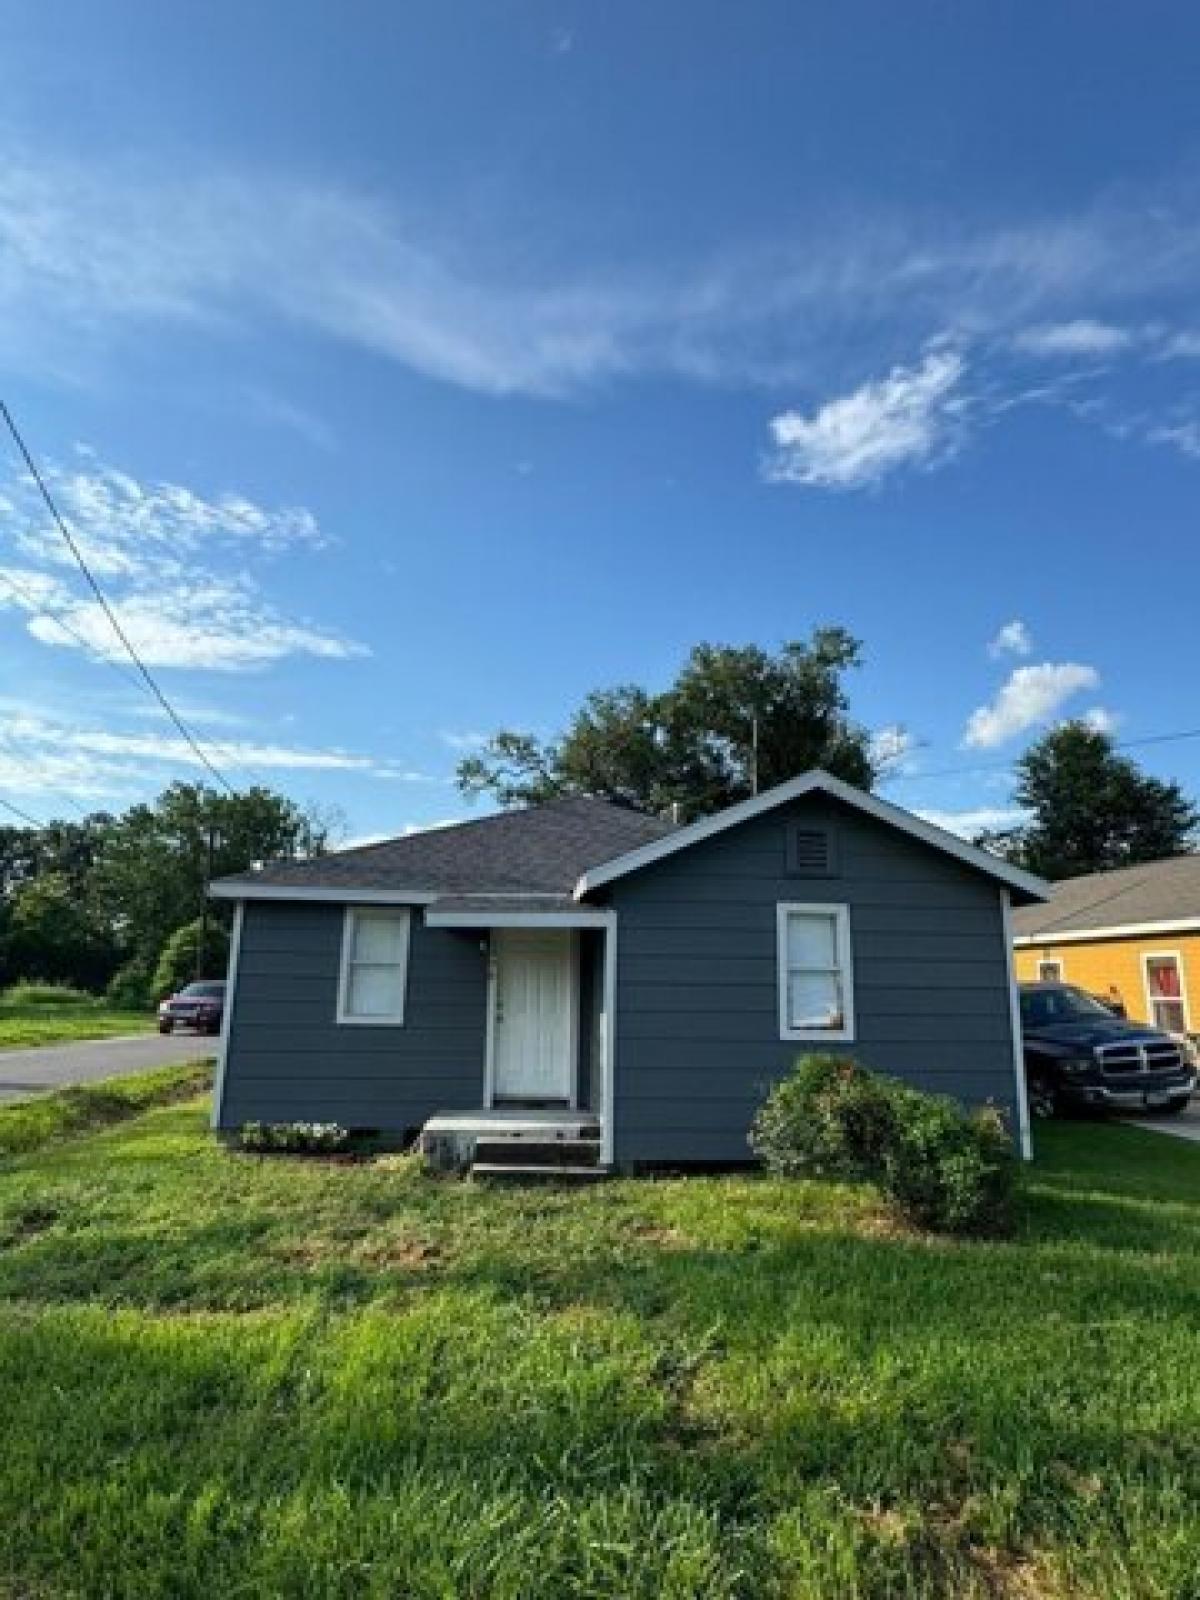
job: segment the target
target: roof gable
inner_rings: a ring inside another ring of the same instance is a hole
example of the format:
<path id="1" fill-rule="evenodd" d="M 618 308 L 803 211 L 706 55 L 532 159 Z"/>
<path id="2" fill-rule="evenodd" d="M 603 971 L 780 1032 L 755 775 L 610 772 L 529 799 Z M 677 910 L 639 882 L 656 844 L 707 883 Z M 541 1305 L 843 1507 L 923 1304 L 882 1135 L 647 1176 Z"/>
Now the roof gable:
<path id="1" fill-rule="evenodd" d="M 577 900 L 609 883 L 808 794 L 823 793 L 954 858 L 1014 890 L 1022 900 L 1046 900 L 1050 887 L 1037 877 L 1018 868 L 895 805 L 848 784 L 819 768 L 659 838 L 652 840 L 583 873 L 574 888 Z"/>

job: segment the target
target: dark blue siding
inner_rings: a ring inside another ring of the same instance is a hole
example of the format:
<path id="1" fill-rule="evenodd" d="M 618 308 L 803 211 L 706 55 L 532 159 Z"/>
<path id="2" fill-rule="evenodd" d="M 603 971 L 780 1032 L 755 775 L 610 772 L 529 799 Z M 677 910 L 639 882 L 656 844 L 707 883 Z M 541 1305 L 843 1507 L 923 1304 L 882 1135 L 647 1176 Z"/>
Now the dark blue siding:
<path id="1" fill-rule="evenodd" d="M 751 1117 L 769 1086 L 805 1051 L 824 1048 L 851 1053 L 871 1067 L 972 1104 L 994 1101 L 1012 1115 L 1015 1089 L 1000 889 L 994 881 L 917 841 L 822 797 L 809 797 L 710 839 L 612 885 L 609 896 L 619 921 L 614 1155 L 619 1162 L 744 1159 Z M 853 1044 L 813 1045 L 779 1040 L 776 959 L 776 904 L 781 901 L 846 903 L 850 908 L 855 984 L 856 1038 Z M 792 877 L 785 872 L 787 824 L 794 821 L 836 829 L 835 875 Z"/>
<path id="2" fill-rule="evenodd" d="M 226 1129 L 250 1120 L 333 1120 L 349 1126 L 398 1132 L 418 1125 L 439 1109 L 473 1107 L 482 1104 L 487 972 L 479 934 L 425 928 L 419 909 L 413 909 L 405 1023 L 401 1026 L 337 1025 L 335 1018 L 344 908 L 334 904 L 251 902 L 245 906 L 238 977 L 232 1017 L 221 1124 Z"/>

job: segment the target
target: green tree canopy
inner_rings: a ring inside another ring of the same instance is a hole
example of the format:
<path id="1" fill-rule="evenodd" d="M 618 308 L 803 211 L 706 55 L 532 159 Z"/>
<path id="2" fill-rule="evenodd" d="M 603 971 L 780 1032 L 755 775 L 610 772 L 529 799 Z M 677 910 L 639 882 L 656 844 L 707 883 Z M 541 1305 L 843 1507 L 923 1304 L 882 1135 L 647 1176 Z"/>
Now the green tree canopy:
<path id="1" fill-rule="evenodd" d="M 155 962 L 170 934 L 199 915 L 208 875 L 210 835 L 212 877 L 246 870 L 253 861 L 318 854 L 326 848 L 327 826 L 319 817 L 272 791 L 259 786 L 235 795 L 220 794 L 205 785 L 179 782 L 166 789 L 154 803 L 135 806 L 114 820 L 107 830 L 93 876 L 92 889 L 98 909 L 125 952 Z M 228 916 L 220 907 L 213 907 L 213 918 Z"/>
<path id="2" fill-rule="evenodd" d="M 1111 737 L 1086 723 L 1075 720 L 1056 727 L 1034 744 L 1017 763 L 1016 802 L 1029 813 L 1029 822 L 1006 832 L 982 835 L 979 841 L 1024 868 L 1054 880 L 1185 854 L 1195 848 L 1200 815 L 1176 783 L 1159 780 L 1142 772 L 1134 762 L 1116 752 Z"/>
<path id="3" fill-rule="evenodd" d="M 175 992 L 197 977 L 220 978 L 225 975 L 228 962 L 230 939 L 228 932 L 210 916 L 205 919 L 197 918 L 175 930 L 163 947 L 153 974 L 151 987 L 155 996 L 159 998 Z M 203 960 L 200 954 L 203 940 Z"/>
<path id="4" fill-rule="evenodd" d="M 543 741 L 528 733 L 502 729 L 458 766 L 458 785 L 467 794 L 490 793 L 504 806 L 534 803 L 570 793 L 589 793 L 657 814 L 669 814 L 676 806 L 683 821 L 705 815 L 762 790 L 818 765 L 857 786 L 870 788 L 878 773 L 868 733 L 850 718 L 843 676 L 860 662 L 860 644 L 841 628 L 822 628 L 807 642 L 788 642 L 775 655 L 756 646 L 696 645 L 671 687 L 657 694 L 634 684 L 593 691 L 574 714 L 562 738 Z"/>
<path id="5" fill-rule="evenodd" d="M 98 923 L 66 874 L 51 872 L 22 883 L 8 901 L 4 941 L 5 983 L 22 977 L 69 981 L 82 987 L 97 988 L 107 982 L 116 964 L 116 953 L 105 928 Z"/>

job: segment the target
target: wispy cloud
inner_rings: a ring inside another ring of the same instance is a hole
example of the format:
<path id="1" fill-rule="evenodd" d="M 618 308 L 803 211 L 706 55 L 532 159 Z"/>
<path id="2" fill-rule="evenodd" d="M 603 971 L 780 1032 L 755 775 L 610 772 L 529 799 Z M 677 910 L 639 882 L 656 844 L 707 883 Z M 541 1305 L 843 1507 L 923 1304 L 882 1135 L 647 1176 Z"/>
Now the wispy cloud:
<path id="1" fill-rule="evenodd" d="M 1027 625 L 1021 619 L 1014 619 L 1002 626 L 988 644 L 988 653 L 994 658 L 1001 658 L 1007 655 L 1026 656 L 1031 655 L 1033 648 L 1033 640 Z"/>
<path id="2" fill-rule="evenodd" d="M 764 468 L 770 480 L 828 489 L 857 489 L 871 486 L 900 467 L 926 465 L 954 451 L 963 404 L 958 388 L 964 371 L 963 359 L 955 350 L 931 351 L 916 368 L 895 367 L 885 378 L 869 381 L 850 393 L 827 402 L 810 415 L 790 410 L 771 419 L 770 428 L 775 448 Z"/>
<path id="3" fill-rule="evenodd" d="M 901 773 L 911 773 L 913 766 L 911 758 L 919 743 L 915 735 L 903 725 L 893 724 L 880 728 L 872 734 L 870 743 L 872 759 L 877 766 L 895 776 Z"/>
<path id="4" fill-rule="evenodd" d="M 126 796 L 150 783 L 164 783 L 171 774 L 202 766 L 190 745 L 171 734 L 113 731 L 20 705 L 7 699 L 0 748 L 0 790 L 30 796 L 58 792 L 89 800 Z M 439 784 L 442 778 L 409 768 L 397 761 L 335 747 L 291 746 L 272 741 L 222 737 L 219 745 L 206 740 L 210 753 L 236 777 L 264 772 L 294 774 L 344 773 L 404 783 Z"/>
<path id="5" fill-rule="evenodd" d="M 453 730 L 441 730 L 438 736 L 442 743 L 455 753 L 469 753 L 481 749 L 488 741 L 488 736 L 481 732 Z"/>
<path id="6" fill-rule="evenodd" d="M 972 840 L 982 833 L 1014 827 L 1026 820 L 1027 813 L 1017 807 L 977 807 L 962 809 L 917 808 L 916 814 L 935 825 L 968 840 Z"/>
<path id="7" fill-rule="evenodd" d="M 1099 686 L 1099 675 L 1095 668 L 1081 663 L 1046 663 L 1015 668 L 992 702 L 976 709 L 968 720 L 963 739 L 964 746 L 986 749 L 998 746 L 1051 719 L 1069 699 L 1078 693 Z"/>
<path id="8" fill-rule="evenodd" d="M 420 216 L 373 194 L 294 176 L 64 162 L 10 148 L 0 178 L 0 355 L 51 351 L 59 364 L 151 321 L 229 337 L 271 318 L 370 350 L 433 378 L 492 394 L 556 395 L 647 372 L 713 381 L 845 383 L 845 351 L 861 370 L 866 348 L 919 349 L 949 328 L 965 342 L 1010 339 L 1024 329 L 1054 346 L 1113 338 L 1150 295 L 1187 304 L 1181 326 L 1195 326 L 1195 285 L 1200 276 L 1200 211 L 1194 193 L 1179 185 L 1153 206 L 1146 192 L 1114 192 L 1073 213 L 972 229 L 953 219 L 883 214 L 817 219 L 801 239 L 779 238 L 651 265 L 623 255 L 564 274 L 551 239 L 541 254 L 535 237 L 517 267 L 503 243 L 463 234 L 462 208 Z"/>
<path id="9" fill-rule="evenodd" d="M 1100 733 L 1109 734 L 1115 733 L 1123 720 L 1121 714 L 1103 706 L 1096 706 L 1086 711 L 1082 719 L 1089 727 Z"/>
<path id="10" fill-rule="evenodd" d="M 250 565 L 285 553 L 321 550 L 326 541 L 313 515 L 303 507 L 268 508 L 237 492 L 209 498 L 186 486 L 168 482 L 144 483 L 127 473 L 102 464 L 88 451 L 71 467 L 47 466 L 47 477 L 81 551 L 106 586 L 124 630 L 149 665 L 216 671 L 245 671 L 297 655 L 339 660 L 367 653 L 364 646 L 319 627 L 283 616 L 265 595 Z M 78 585 L 71 555 L 27 480 L 15 476 L 0 493 L 0 531 L 24 561 L 0 565 L 0 607 L 25 616 L 28 633 L 47 645 L 88 650 L 105 659 L 125 659 L 101 606 Z"/>
<path id="11" fill-rule="evenodd" d="M 1135 343 L 1135 334 L 1127 328 L 1086 318 L 1080 318 L 1065 322 L 1042 324 L 1019 331 L 1013 341 L 1015 346 L 1026 353 L 1046 357 L 1095 357 L 1115 354 L 1128 349 Z"/>

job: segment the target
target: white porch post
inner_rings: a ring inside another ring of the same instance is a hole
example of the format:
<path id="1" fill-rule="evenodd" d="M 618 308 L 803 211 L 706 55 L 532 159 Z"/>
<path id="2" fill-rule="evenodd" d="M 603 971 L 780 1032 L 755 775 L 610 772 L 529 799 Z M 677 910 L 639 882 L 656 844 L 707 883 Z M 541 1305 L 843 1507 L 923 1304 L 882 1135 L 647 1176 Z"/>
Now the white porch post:
<path id="1" fill-rule="evenodd" d="M 614 1156 L 616 1014 L 617 986 L 617 912 L 606 911 L 603 945 L 602 1070 L 603 1102 L 601 1129 L 601 1164 L 611 1166 Z"/>

